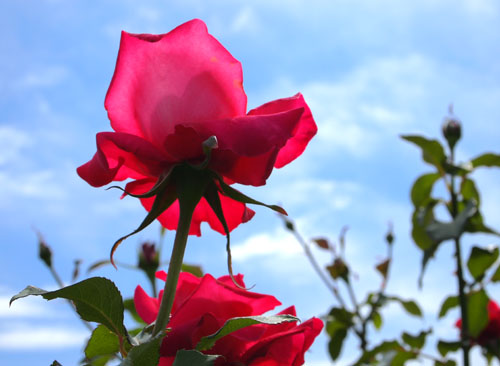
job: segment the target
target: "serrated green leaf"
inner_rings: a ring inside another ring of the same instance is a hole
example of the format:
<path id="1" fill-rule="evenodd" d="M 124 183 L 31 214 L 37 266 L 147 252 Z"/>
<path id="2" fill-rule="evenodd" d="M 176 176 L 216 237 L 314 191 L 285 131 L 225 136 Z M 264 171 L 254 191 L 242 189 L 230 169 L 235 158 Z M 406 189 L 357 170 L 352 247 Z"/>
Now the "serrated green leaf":
<path id="1" fill-rule="evenodd" d="M 437 345 L 438 350 L 441 356 L 444 357 L 450 352 L 455 352 L 460 349 L 461 345 L 461 343 L 457 341 L 455 342 L 439 341 Z"/>
<path id="2" fill-rule="evenodd" d="M 426 337 L 431 333 L 431 329 L 427 331 L 423 331 L 421 332 L 417 335 L 412 335 L 406 332 L 403 332 L 402 337 L 403 341 L 413 349 L 421 349 L 425 346 Z"/>
<path id="3" fill-rule="evenodd" d="M 420 308 L 415 301 L 411 300 L 404 300 L 398 297 L 394 296 L 387 297 L 388 300 L 399 302 L 402 306 L 408 313 L 412 315 L 421 317 L 422 313 Z"/>
<path id="4" fill-rule="evenodd" d="M 467 264 L 469 271 L 475 280 L 479 280 L 483 277 L 485 273 L 496 261 L 499 255 L 499 249 L 495 248 L 492 250 L 485 249 L 475 246 L 474 246 L 471 251 Z"/>
<path id="5" fill-rule="evenodd" d="M 446 298 L 441 306 L 438 317 L 441 318 L 445 316 L 450 309 L 459 306 L 459 300 L 458 296 L 450 296 Z"/>
<path id="6" fill-rule="evenodd" d="M 161 332 L 153 338 L 146 342 L 133 347 L 128 353 L 126 358 L 118 366 L 157 366 L 159 362 L 160 352 L 160 347 L 165 333 Z"/>
<path id="7" fill-rule="evenodd" d="M 347 335 L 347 329 L 345 328 L 338 328 L 334 333 L 330 335 L 330 340 L 328 344 L 328 349 L 331 359 L 334 361 L 338 358 L 340 354 L 342 349 L 343 343 Z"/>
<path id="8" fill-rule="evenodd" d="M 29 286 L 18 294 L 12 297 L 10 303 L 20 298 L 32 295 L 38 295 L 47 300 L 51 300 L 57 298 L 62 298 L 70 300 L 75 304 L 76 310 L 83 320 L 96 322 L 105 326 L 120 337 L 125 338 L 127 333 L 123 324 L 123 314 L 124 310 L 123 301 L 120 293 L 113 282 L 105 278 L 99 277 L 93 277 L 55 291 L 46 291 L 35 287 Z"/>
<path id="9" fill-rule="evenodd" d="M 489 318 L 488 313 L 488 304 L 489 300 L 484 290 L 470 293 L 467 297 L 468 328 L 470 336 L 474 338 L 478 337 L 478 336 L 488 323 Z"/>
<path id="10" fill-rule="evenodd" d="M 418 208 L 423 206 L 427 204 L 431 197 L 430 196 L 435 182 L 442 176 L 438 173 L 429 173 L 421 176 L 415 181 L 412 187 L 411 192 L 411 199 L 414 206 Z"/>
<path id="11" fill-rule="evenodd" d="M 172 366 L 214 366 L 217 358 L 222 356 L 216 355 L 206 355 L 196 350 L 178 350 L 176 356 L 176 357 Z"/>
<path id="12" fill-rule="evenodd" d="M 400 136 L 404 139 L 415 144 L 421 148 L 424 161 L 438 168 L 438 170 L 443 170 L 443 165 L 446 160 L 446 156 L 443 148 L 439 141 L 435 140 L 430 140 L 425 138 L 421 136 L 411 135 L 407 135 L 403 136 Z"/>
<path id="13" fill-rule="evenodd" d="M 95 328 L 85 348 L 85 355 L 90 361 L 96 357 L 106 355 L 113 355 L 119 351 L 120 345 L 117 335 L 110 331 L 105 325 L 100 325 Z"/>
<path id="14" fill-rule="evenodd" d="M 484 167 L 500 167 L 500 156 L 499 154 L 491 153 L 486 153 L 474 158 L 471 162 L 472 166 L 475 168 L 483 166 Z"/>
<path id="15" fill-rule="evenodd" d="M 372 321 L 374 326 L 378 331 L 382 326 L 382 318 L 379 312 L 373 312 L 372 317 Z"/>
<path id="16" fill-rule="evenodd" d="M 200 351 L 211 349 L 219 339 L 238 330 L 252 325 L 259 324 L 277 325 L 286 322 L 295 322 L 300 320 L 293 315 L 280 314 L 282 315 L 266 316 L 260 316 L 238 317 L 227 320 L 221 328 L 216 332 L 210 335 L 202 337 L 196 346 L 196 349 Z"/>

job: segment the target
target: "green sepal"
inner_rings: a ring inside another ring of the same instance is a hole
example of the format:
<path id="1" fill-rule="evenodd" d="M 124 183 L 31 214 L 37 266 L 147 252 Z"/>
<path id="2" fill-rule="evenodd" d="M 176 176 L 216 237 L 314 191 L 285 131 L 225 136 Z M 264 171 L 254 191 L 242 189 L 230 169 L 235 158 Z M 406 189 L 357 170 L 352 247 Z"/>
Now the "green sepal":
<path id="1" fill-rule="evenodd" d="M 287 213 L 284 209 L 279 206 L 275 205 L 270 205 L 263 203 L 245 195 L 237 190 L 226 184 L 223 180 L 219 175 L 215 174 L 215 178 L 216 178 L 219 184 L 223 194 L 228 197 L 239 202 L 247 204 L 253 204 L 263 206 L 271 209 L 283 215 L 287 215 Z"/>
<path id="2" fill-rule="evenodd" d="M 232 260 L 230 244 L 230 231 L 227 224 L 223 211 L 220 199 L 218 190 L 214 182 L 210 182 L 207 187 L 205 191 L 204 196 L 207 201 L 219 220 L 223 227 L 226 237 L 227 266 L 229 274 L 234 284 L 239 288 L 244 288 L 238 284 L 234 278 L 232 267 Z"/>
<path id="3" fill-rule="evenodd" d="M 127 238 L 141 231 L 148 226 L 159 216 L 174 203 L 177 198 L 177 192 L 173 186 L 165 186 L 163 190 L 156 195 L 154 202 L 151 209 L 143 221 L 136 230 L 122 237 L 116 241 L 112 247 L 110 254 L 110 261 L 112 265 L 116 268 L 113 257 L 114 253 L 120 244 Z"/>

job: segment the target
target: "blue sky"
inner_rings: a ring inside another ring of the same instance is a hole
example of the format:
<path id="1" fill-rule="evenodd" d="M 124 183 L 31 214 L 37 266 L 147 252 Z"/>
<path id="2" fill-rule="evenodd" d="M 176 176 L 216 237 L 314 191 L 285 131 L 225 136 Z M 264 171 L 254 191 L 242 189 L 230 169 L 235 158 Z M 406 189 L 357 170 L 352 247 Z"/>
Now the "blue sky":
<path id="1" fill-rule="evenodd" d="M 410 186 L 417 176 L 431 169 L 421 164 L 419 151 L 397 137 L 403 133 L 420 133 L 434 137 L 439 135 L 441 122 L 450 102 L 463 122 L 464 137 L 457 150 L 459 160 L 487 151 L 499 152 L 500 130 L 500 8 L 496 0 L 353 1 L 262 0 L 112 1 L 21 0 L 0 2 L 0 39 L 3 51 L 0 60 L 0 291 L 0 358 L 5 365 L 47 366 L 56 358 L 65 366 L 76 364 L 87 332 L 65 304 L 36 298 L 19 301 L 8 309 L 8 299 L 29 284 L 48 289 L 54 287 L 52 279 L 37 257 L 35 228 L 41 231 L 54 252 L 54 262 L 62 277 L 69 281 L 75 257 L 84 260 L 83 267 L 108 256 L 111 243 L 137 226 L 146 213 L 133 198 L 119 200 L 119 192 L 92 188 L 76 176 L 75 169 L 95 153 L 95 133 L 111 129 L 102 103 L 114 69 L 121 30 L 137 33 L 164 33 L 192 18 L 202 18 L 211 32 L 242 63 L 249 108 L 302 91 L 320 129 L 303 156 L 285 168 L 275 171 L 265 187 L 240 189 L 266 202 L 283 204 L 306 238 L 320 235 L 335 238 L 342 227 L 348 224 L 347 254 L 357 276 L 358 297 L 380 285 L 372 266 L 386 254 L 383 239 L 389 221 L 393 222 L 396 237 L 395 260 L 388 292 L 418 299 L 425 312 L 424 320 L 409 318 L 394 306 L 384 311 L 385 326 L 373 339 L 396 338 L 404 328 L 415 331 L 433 326 L 437 337 L 452 338 L 458 335 L 453 326 L 457 312 L 436 323 L 436 314 L 443 298 L 456 291 L 451 246 L 445 244 L 428 268 L 422 292 L 416 287 L 420 256 L 409 236 Z M 234 271 L 245 273 L 247 284 L 255 284 L 255 291 L 273 294 L 286 305 L 295 304 L 301 318 L 323 315 L 336 302 L 318 280 L 294 239 L 282 229 L 280 220 L 270 211 L 258 208 L 254 219 L 233 232 Z M 216 276 L 226 274 L 224 238 L 202 226 L 203 237 L 190 239 L 186 259 Z M 474 174 L 483 195 L 483 211 L 489 225 L 500 229 L 500 172 L 485 170 Z M 135 263 L 138 242 L 158 239 L 159 225 L 153 226 L 124 242 L 115 257 L 122 262 Z M 138 283 L 147 286 L 145 279 L 133 271 L 104 269 L 95 273 L 115 280 L 124 296 L 130 296 Z M 325 336 L 320 337 L 307 357 L 308 365 L 328 365 Z M 465 254 L 473 243 L 499 244 L 495 237 L 466 236 Z M 348 364 L 356 355 L 356 341 L 350 338 L 339 365 Z M 500 301 L 500 289 L 494 284 L 489 293 Z M 174 235 L 167 234 L 164 247 L 169 248 Z M 434 337 L 427 351 L 436 354 Z M 317 252 L 321 263 L 330 259 Z"/>

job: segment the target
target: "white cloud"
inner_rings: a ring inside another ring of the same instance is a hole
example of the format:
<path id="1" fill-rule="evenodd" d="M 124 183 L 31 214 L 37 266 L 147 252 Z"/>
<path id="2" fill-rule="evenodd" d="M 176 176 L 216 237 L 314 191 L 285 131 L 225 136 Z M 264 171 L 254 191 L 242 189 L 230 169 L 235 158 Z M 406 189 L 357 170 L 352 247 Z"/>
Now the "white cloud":
<path id="1" fill-rule="evenodd" d="M 53 316 L 57 314 L 50 310 L 49 306 L 43 301 L 38 298 L 28 298 L 16 301 L 9 307 L 9 303 L 11 296 L 0 296 L 0 318 L 45 318 L 49 316 Z M 13 291 L 12 295 L 15 293 Z"/>
<path id="2" fill-rule="evenodd" d="M 15 161 L 20 158 L 20 153 L 24 148 L 32 145 L 32 140 L 28 134 L 23 131 L 7 125 L 0 125 L 0 165 L 2 165 Z"/>
<path id="3" fill-rule="evenodd" d="M 240 33 L 244 32 L 248 34 L 249 33 L 254 33 L 260 28 L 260 23 L 255 12 L 254 8 L 248 6 L 244 6 L 239 10 L 234 19 L 230 27 L 232 31 L 236 33 Z"/>
<path id="4" fill-rule="evenodd" d="M 0 349 L 9 350 L 20 350 L 29 351 L 65 348 L 72 347 L 81 347 L 89 336 L 89 332 L 84 330 L 69 329 L 61 326 L 35 326 L 32 324 L 24 324 L 13 327 L 4 328 L 0 334 Z"/>
<path id="5" fill-rule="evenodd" d="M 65 80 L 69 76 L 69 72 L 67 68 L 63 66 L 51 66 L 49 67 L 36 69 L 25 74 L 21 79 L 17 81 L 16 86 L 20 88 L 29 88 L 48 87 L 56 85 L 60 83 Z"/>
<path id="6" fill-rule="evenodd" d="M 272 234 L 266 233 L 261 233 L 251 236 L 240 244 L 233 246 L 232 251 L 232 256 L 235 261 L 245 261 L 254 259 L 254 257 L 261 257 L 263 256 L 284 259 L 299 255 L 302 255 L 302 249 L 294 240 L 290 235 L 283 230 L 279 229 Z"/>
<path id="7" fill-rule="evenodd" d="M 4 172 L 0 172 L 0 186 L 2 187 L 1 196 L 4 196 L 5 200 L 15 197 L 43 198 L 46 199 L 62 199 L 67 197 L 67 192 L 60 183 L 59 185 L 55 172 L 48 170 L 44 170 L 36 172 L 18 175 L 12 174 L 8 174 Z"/>

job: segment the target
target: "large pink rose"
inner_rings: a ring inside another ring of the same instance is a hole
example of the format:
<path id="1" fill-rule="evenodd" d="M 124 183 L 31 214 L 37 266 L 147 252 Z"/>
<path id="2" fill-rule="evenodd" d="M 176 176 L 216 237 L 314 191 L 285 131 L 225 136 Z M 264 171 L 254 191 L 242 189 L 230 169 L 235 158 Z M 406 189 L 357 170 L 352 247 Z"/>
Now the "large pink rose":
<path id="1" fill-rule="evenodd" d="M 496 302 L 491 299 L 488 304 L 488 316 L 489 318 L 488 323 L 478 336 L 472 340 L 482 346 L 490 344 L 493 342 L 500 340 L 500 308 Z M 462 320 L 460 319 L 456 323 L 456 325 L 460 330 L 462 325 Z"/>
<path id="2" fill-rule="evenodd" d="M 228 275 L 215 280 L 210 274 L 200 279 L 188 273 L 181 273 L 169 324 L 170 331 L 162 342 L 159 366 L 171 366 L 179 349 L 193 350 L 201 338 L 214 333 L 229 319 L 235 317 L 261 315 L 281 304 L 274 296 L 260 294 L 237 288 Z M 218 366 L 240 365 L 245 366 L 298 366 L 304 364 L 304 354 L 323 327 L 323 322 L 315 317 L 298 325 L 294 323 L 284 323 L 277 325 L 254 325 L 237 331 L 218 340 L 209 353 L 223 355 L 217 361 Z M 156 319 L 162 295 L 161 291 L 158 299 L 148 296 L 139 285 L 135 290 L 134 301 L 138 313 L 145 322 L 150 323 Z M 296 315 L 293 306 L 283 310 L 280 314 Z M 243 276 L 237 275 L 235 280 L 244 288 Z M 166 280 L 165 272 L 158 272 L 156 277 Z"/>
<path id="3" fill-rule="evenodd" d="M 184 162 L 196 164 L 206 159 L 201 144 L 211 136 L 217 137 L 218 147 L 212 153 L 208 168 L 222 176 L 225 182 L 259 186 L 264 184 L 274 167 L 280 168 L 298 157 L 318 130 L 309 109 L 301 94 L 267 103 L 247 113 L 247 98 L 243 89 L 241 64 L 208 32 L 205 24 L 200 20 L 192 20 L 166 34 L 158 35 L 123 33 L 115 71 L 104 103 L 114 132 L 97 133 L 97 152 L 91 160 L 78 168 L 78 174 L 92 186 L 99 187 L 114 181 L 133 180 L 125 186 L 128 193 L 141 194 L 150 190 L 163 174 L 175 165 Z M 218 192 L 229 230 L 250 219 L 255 213 L 244 205 Z M 206 221 L 214 230 L 224 233 L 224 229 L 206 200 L 202 198 L 195 210 L 190 229 L 190 234 L 200 235 L 200 223 Z M 177 229 L 179 207 L 177 201 L 157 218 L 166 229 Z M 142 205 L 150 211 L 155 197 L 141 198 Z"/>

